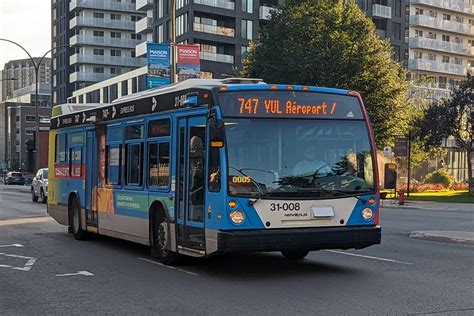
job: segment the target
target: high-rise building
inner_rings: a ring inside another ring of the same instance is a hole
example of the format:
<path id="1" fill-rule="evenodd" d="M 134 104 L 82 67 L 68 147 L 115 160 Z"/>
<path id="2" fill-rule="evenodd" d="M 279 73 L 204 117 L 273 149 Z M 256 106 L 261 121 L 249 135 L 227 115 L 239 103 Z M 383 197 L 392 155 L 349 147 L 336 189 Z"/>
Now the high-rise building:
<path id="1" fill-rule="evenodd" d="M 408 69 L 410 73 L 410 77 L 419 92 L 423 92 L 424 97 L 435 99 L 449 96 L 450 89 L 466 77 L 467 71 L 474 69 L 474 14 L 473 7 L 474 1 L 470 0 L 409 0 L 409 30 L 408 34 L 409 50 Z"/>
<path id="2" fill-rule="evenodd" d="M 36 80 L 35 75 L 35 70 L 32 61 L 29 59 L 23 59 L 19 60 L 12 60 L 5 64 L 0 77 L 2 85 L 2 97 L 1 101 L 11 98 L 13 95 L 14 91 L 35 84 Z M 38 83 L 49 83 L 51 80 L 51 58 L 44 58 L 39 69 Z M 37 65 L 41 58 L 33 58 L 33 59 Z"/>
<path id="3" fill-rule="evenodd" d="M 141 35 L 135 33 L 135 22 L 144 18 L 145 12 L 135 10 L 135 0 L 52 0 L 52 16 L 53 78 L 52 91 L 54 104 L 63 103 L 76 90 L 107 79 L 145 65 L 145 58 L 135 58 L 135 46 L 141 42 Z"/>

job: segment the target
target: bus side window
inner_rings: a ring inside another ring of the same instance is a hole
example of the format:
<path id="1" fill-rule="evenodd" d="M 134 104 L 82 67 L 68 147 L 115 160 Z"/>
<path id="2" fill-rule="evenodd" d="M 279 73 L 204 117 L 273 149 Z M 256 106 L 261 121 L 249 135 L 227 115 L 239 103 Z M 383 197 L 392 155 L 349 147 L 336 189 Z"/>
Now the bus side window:
<path id="1" fill-rule="evenodd" d="M 56 163 L 61 162 L 67 162 L 67 146 L 66 142 L 67 138 L 65 133 L 60 133 L 62 134 L 57 134 L 55 138 L 55 161 Z"/>
<path id="2" fill-rule="evenodd" d="M 220 156 L 220 148 L 216 148 L 209 146 L 209 168 L 208 173 L 209 173 L 208 177 L 209 181 L 209 191 L 212 192 L 219 192 L 221 189 L 221 179 Z"/>
<path id="3" fill-rule="evenodd" d="M 122 149 L 122 145 L 108 145 L 106 151 L 107 162 L 106 167 L 106 183 L 109 185 L 120 185 L 122 157 L 121 153 Z"/>
<path id="4" fill-rule="evenodd" d="M 82 147 L 72 147 L 74 148 L 70 148 L 69 161 L 69 175 L 72 177 L 81 177 L 82 173 Z"/>
<path id="5" fill-rule="evenodd" d="M 151 187 L 164 189 L 169 187 L 169 175 L 170 177 L 169 164 L 170 159 L 169 150 L 169 142 L 161 142 L 159 143 L 155 143 L 149 144 L 149 149 L 148 153 L 149 157 L 148 161 L 149 163 L 149 172 L 148 185 Z"/>
<path id="6" fill-rule="evenodd" d="M 126 183 L 127 185 L 140 186 L 142 185 L 142 179 L 143 169 L 142 165 L 143 161 L 143 148 L 142 144 L 127 144 L 127 157 L 126 166 L 127 170 Z"/>

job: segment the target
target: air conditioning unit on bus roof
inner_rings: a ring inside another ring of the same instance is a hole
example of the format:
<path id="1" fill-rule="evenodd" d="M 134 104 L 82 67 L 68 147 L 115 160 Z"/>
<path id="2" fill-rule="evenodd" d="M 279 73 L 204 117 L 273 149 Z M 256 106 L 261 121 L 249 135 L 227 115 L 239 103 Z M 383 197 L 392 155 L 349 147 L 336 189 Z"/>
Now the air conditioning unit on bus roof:
<path id="1" fill-rule="evenodd" d="M 226 78 L 221 80 L 220 81 L 224 84 L 253 84 L 264 83 L 262 79 L 254 78 Z"/>

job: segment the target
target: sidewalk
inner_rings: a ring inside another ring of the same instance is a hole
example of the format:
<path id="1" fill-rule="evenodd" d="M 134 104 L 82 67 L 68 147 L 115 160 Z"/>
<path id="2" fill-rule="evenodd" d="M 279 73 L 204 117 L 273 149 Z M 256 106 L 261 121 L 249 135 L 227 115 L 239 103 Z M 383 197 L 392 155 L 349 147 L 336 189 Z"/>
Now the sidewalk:
<path id="1" fill-rule="evenodd" d="M 405 201 L 404 205 L 399 205 L 398 201 L 392 200 L 383 200 L 381 207 L 387 208 L 400 209 L 415 209 L 426 210 L 449 211 L 474 211 L 474 204 L 466 203 L 444 203 L 440 202 L 418 201 Z"/>

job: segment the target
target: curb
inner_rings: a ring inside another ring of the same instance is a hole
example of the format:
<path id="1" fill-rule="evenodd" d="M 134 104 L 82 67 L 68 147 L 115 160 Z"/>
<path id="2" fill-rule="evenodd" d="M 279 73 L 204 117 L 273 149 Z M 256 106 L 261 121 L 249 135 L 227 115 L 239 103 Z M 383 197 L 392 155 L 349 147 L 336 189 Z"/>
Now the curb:
<path id="1" fill-rule="evenodd" d="M 474 245 L 474 232 L 456 231 L 414 231 L 409 234 L 409 237 L 418 239 L 434 241 L 443 242 L 459 243 L 463 244 Z"/>

